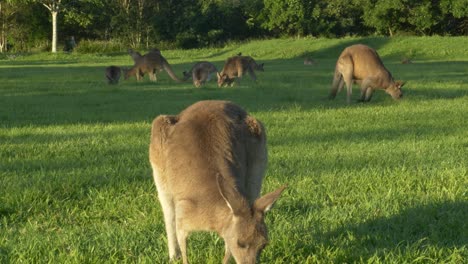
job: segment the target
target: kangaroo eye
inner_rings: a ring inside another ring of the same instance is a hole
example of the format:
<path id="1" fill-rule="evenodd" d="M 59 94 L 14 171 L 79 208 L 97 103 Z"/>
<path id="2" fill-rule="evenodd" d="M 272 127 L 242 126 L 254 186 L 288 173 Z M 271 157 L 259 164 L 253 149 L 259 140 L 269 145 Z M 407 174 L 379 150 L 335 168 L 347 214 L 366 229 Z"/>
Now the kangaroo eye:
<path id="1" fill-rule="evenodd" d="M 245 249 L 243 248 L 247 248 L 247 244 L 239 241 L 237 241 L 237 244 L 239 247 Z"/>

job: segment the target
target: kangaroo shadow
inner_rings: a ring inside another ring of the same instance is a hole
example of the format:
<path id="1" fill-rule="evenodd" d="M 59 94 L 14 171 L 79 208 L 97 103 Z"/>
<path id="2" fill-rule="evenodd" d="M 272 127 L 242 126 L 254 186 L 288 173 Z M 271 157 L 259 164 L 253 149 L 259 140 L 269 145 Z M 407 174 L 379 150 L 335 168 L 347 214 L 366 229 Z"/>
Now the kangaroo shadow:
<path id="1" fill-rule="evenodd" d="M 329 247 L 333 246 L 338 247 L 344 251 L 341 261 L 348 263 L 361 260 L 366 260 L 375 255 L 383 257 L 390 251 L 396 251 L 403 255 L 405 250 L 414 250 L 428 246 L 440 248 L 458 248 L 465 247 L 468 243 L 468 204 L 465 200 L 455 202 L 442 202 L 419 206 L 407 209 L 393 216 L 385 217 L 379 217 L 360 223 L 346 223 L 341 227 L 333 231 L 322 233 L 318 232 L 315 235 L 322 246 Z"/>

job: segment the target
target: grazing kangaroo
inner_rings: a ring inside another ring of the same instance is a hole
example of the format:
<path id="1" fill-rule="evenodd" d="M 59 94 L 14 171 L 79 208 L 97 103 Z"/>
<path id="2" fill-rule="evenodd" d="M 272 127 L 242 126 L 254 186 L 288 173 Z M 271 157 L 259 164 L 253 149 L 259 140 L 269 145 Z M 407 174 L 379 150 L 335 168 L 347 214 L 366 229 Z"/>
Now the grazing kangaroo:
<path id="1" fill-rule="evenodd" d="M 133 57 L 135 59 L 135 63 L 133 67 L 129 69 L 124 69 L 125 75 L 124 77 L 126 81 L 130 76 L 136 76 L 137 81 L 140 81 L 146 72 L 152 81 L 157 81 L 157 73 L 163 70 L 167 72 L 172 79 L 178 82 L 183 82 L 175 74 L 172 69 L 172 68 L 165 58 L 161 55 L 160 51 L 156 49 L 152 49 L 150 52 L 144 55 L 139 58 L 137 56 Z"/>
<path id="2" fill-rule="evenodd" d="M 253 80 L 257 80 L 254 71 L 264 71 L 264 63 L 258 65 L 252 57 L 248 56 L 235 56 L 227 59 L 221 72 L 222 73 L 217 73 L 218 81 L 218 86 L 221 87 L 227 85 L 233 85 L 236 77 L 239 79 L 241 79 L 245 71 L 250 75 Z"/>
<path id="3" fill-rule="evenodd" d="M 200 87 L 202 85 L 207 81 L 211 80 L 212 73 L 217 72 L 217 69 L 215 65 L 209 62 L 203 61 L 204 62 L 199 62 L 194 65 L 191 70 L 187 72 L 185 70 L 183 73 L 184 77 L 183 80 L 185 81 L 191 78 L 193 79 L 193 83 L 196 87 Z"/>
<path id="4" fill-rule="evenodd" d="M 279 197 L 285 186 L 258 198 L 261 188 L 267 161 L 266 136 L 265 130 L 261 122 L 248 114 L 240 107 L 228 101 L 200 101 L 188 107 L 178 115 L 161 115 L 153 120 L 149 156 L 154 179 L 164 216 L 167 235 L 170 259 L 174 260 L 182 255 L 183 263 L 188 263 L 186 241 L 189 234 L 194 231 L 215 231 L 225 240 L 225 255 L 222 263 L 227 263 L 232 255 L 237 263 L 253 263 L 267 243 L 267 230 L 264 220 L 265 214 Z"/>
<path id="5" fill-rule="evenodd" d="M 121 75 L 121 71 L 120 67 L 116 66 L 110 66 L 105 68 L 105 75 L 109 84 L 118 84 Z"/>
<path id="6" fill-rule="evenodd" d="M 349 104 L 351 100 L 352 88 L 353 82 L 361 85 L 361 96 L 359 101 L 366 102 L 370 101 L 374 90 L 377 89 L 383 89 L 395 99 L 400 99 L 402 96 L 402 92 L 401 88 L 405 83 L 401 81 L 394 81 L 394 80 L 391 74 L 385 67 L 376 51 L 370 47 L 360 44 L 347 47 L 340 55 L 336 64 L 334 77 L 331 90 L 329 97 L 331 99 L 335 98 L 336 95 L 343 87 L 345 83 L 347 87 L 347 101 Z"/>

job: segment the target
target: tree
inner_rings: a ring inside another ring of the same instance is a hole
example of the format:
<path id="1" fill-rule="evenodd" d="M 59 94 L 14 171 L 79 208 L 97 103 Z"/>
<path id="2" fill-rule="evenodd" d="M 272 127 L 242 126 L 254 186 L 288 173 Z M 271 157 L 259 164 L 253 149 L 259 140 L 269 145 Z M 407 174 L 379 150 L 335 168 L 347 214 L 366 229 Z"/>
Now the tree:
<path id="1" fill-rule="evenodd" d="M 39 0 L 39 4 L 40 3 L 50 11 L 52 18 L 52 48 L 51 52 L 54 53 L 57 51 L 57 16 L 62 7 L 62 0 Z"/>
<path id="2" fill-rule="evenodd" d="M 406 1 L 404 0 L 360 0 L 361 4 L 363 8 L 363 20 L 365 25 L 375 29 L 379 34 L 384 34 L 388 33 L 388 35 L 393 36 L 395 32 L 401 28 L 401 23 L 406 20 L 407 12 L 406 7 L 405 9 Z"/>
<path id="3" fill-rule="evenodd" d="M 84 0 L 80 1 L 76 0 L 24 0 L 34 3 L 38 3 L 45 7 L 50 12 L 52 20 L 52 45 L 51 52 L 56 54 L 57 50 L 58 35 L 57 31 L 58 25 L 58 16 L 61 11 L 66 12 L 69 18 L 74 19 L 78 23 L 85 24 L 89 22 L 86 16 L 80 16 L 75 14 L 80 14 L 80 10 L 78 8 L 74 8 L 74 4 L 82 4 L 80 5 L 92 4 L 97 5 L 103 1 L 99 0 Z"/>
<path id="4" fill-rule="evenodd" d="M 7 29 L 9 28 L 10 22 L 12 18 L 16 11 L 13 5 L 12 5 L 8 2 L 2 2 L 4 1 L 0 2 L 0 25 L 1 29 L 0 38 L 0 52 L 2 52 L 7 51 L 8 47 L 7 36 L 8 34 Z"/>
<path id="5" fill-rule="evenodd" d="M 309 33 L 305 31 L 305 30 L 310 21 L 311 10 L 314 4 L 313 1 L 290 0 L 286 1 L 266 0 L 264 2 L 265 7 L 263 10 L 265 21 L 263 27 L 273 32 L 276 32 L 276 35 L 290 35 L 299 34 L 301 35 Z"/>

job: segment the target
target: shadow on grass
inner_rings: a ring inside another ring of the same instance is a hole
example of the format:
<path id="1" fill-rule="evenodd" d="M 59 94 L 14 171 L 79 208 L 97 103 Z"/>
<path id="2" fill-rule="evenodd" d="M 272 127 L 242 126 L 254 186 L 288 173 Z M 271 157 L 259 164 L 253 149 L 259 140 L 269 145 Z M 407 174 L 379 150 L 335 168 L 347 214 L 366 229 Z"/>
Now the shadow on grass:
<path id="1" fill-rule="evenodd" d="M 288 135 L 284 135 L 279 138 L 273 138 L 268 141 L 273 146 L 298 146 L 315 143 L 322 144 L 329 142 L 338 142 L 340 141 L 348 143 L 381 143 L 386 141 L 399 142 L 406 139 L 420 138 L 428 136 L 449 135 L 450 132 L 459 133 L 458 131 L 452 131 L 444 124 L 439 127 L 434 125 L 426 125 L 418 124 L 417 126 L 409 127 L 385 128 L 380 127 L 376 128 L 368 127 L 362 127 L 359 131 L 356 129 L 352 131 L 337 131 L 335 130 L 323 132 L 311 131 L 302 137 L 288 137 Z M 412 120 L 423 120 L 428 114 L 423 112 L 416 115 L 412 116 Z"/>
<path id="2" fill-rule="evenodd" d="M 379 217 L 360 223 L 345 223 L 342 227 L 330 232 L 320 233 L 314 234 L 321 245 L 327 247 L 338 247 L 344 252 L 338 261 L 348 263 L 356 261 L 359 262 L 376 255 L 383 258 L 390 252 L 404 255 L 406 251 L 417 252 L 424 249 L 427 246 L 433 246 L 439 249 L 444 248 L 458 248 L 465 247 L 468 243 L 468 203 L 464 201 L 457 202 L 444 202 L 425 205 L 407 209 L 394 216 L 386 217 Z"/>
<path id="3" fill-rule="evenodd" d="M 313 58 L 325 58 L 329 59 L 332 58 L 336 60 L 344 49 L 349 46 L 357 44 L 362 44 L 367 45 L 377 50 L 382 47 L 390 41 L 390 38 L 380 37 L 368 37 L 366 38 L 350 39 L 346 41 L 340 42 L 339 44 L 330 46 L 313 52 L 307 52 L 300 55 L 299 57 L 305 57 L 309 56 Z"/>

